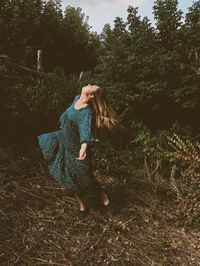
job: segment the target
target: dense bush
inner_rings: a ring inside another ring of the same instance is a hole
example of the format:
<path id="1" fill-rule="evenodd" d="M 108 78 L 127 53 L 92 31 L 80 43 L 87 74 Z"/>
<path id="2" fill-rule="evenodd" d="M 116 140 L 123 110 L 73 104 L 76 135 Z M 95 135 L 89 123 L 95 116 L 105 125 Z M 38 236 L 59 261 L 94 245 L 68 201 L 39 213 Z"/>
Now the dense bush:
<path id="1" fill-rule="evenodd" d="M 95 70 L 91 75 L 93 81 L 105 88 L 117 111 L 122 117 L 123 126 L 129 129 L 134 129 L 129 131 L 128 135 L 132 135 L 135 127 L 135 120 L 154 131 L 162 129 L 168 130 L 172 127 L 177 125 L 177 123 L 195 134 L 199 132 L 198 115 L 200 111 L 200 92 L 199 87 L 200 75 L 200 52 L 198 43 L 200 38 L 200 1 L 196 1 L 189 9 L 184 22 L 182 13 L 178 8 L 178 1 L 164 0 L 166 1 L 155 1 L 154 7 L 154 11 L 156 26 L 152 26 L 148 18 L 144 17 L 143 19 L 139 16 L 137 8 L 129 7 L 126 21 L 120 18 L 116 18 L 113 30 L 109 25 L 105 25 L 104 29 L 101 35 L 101 47 L 99 50 L 99 63 Z M 126 139 L 130 139 L 126 134 Z"/>
<path id="2" fill-rule="evenodd" d="M 1 75 L 1 87 L 0 110 L 0 120 L 2 131 L 4 134 L 22 138 L 26 137 L 28 139 L 43 130 L 51 130 L 59 128 L 59 116 L 68 106 L 73 99 L 74 95 L 80 93 L 80 84 L 78 76 L 70 74 L 67 76 L 61 68 L 54 68 L 53 73 L 46 73 L 36 76 L 28 75 L 27 73 L 18 75 L 20 74 L 18 72 L 9 70 L 9 77 L 5 73 Z"/>
<path id="3" fill-rule="evenodd" d="M 94 34 L 89 32 L 89 28 L 88 19 L 82 11 L 82 9 L 68 6 L 63 13 L 60 0 L 50 0 L 46 1 L 40 0 L 10 0 L 12 1 L 0 0 L 0 54 L 7 54 L 14 62 L 36 69 L 36 64 L 37 50 L 42 49 L 43 67 L 45 71 L 52 71 L 55 66 L 62 67 L 65 71 L 65 73 L 74 73 L 93 68 L 96 64 L 95 41 L 99 38 Z"/>

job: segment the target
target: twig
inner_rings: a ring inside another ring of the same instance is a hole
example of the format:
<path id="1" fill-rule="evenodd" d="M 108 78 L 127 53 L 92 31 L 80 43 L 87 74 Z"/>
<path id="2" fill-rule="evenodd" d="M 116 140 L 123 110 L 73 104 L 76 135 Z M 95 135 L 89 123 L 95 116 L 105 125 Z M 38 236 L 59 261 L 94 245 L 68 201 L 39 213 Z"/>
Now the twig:
<path id="1" fill-rule="evenodd" d="M 55 231 L 48 229 L 45 231 L 49 231 L 55 233 L 61 237 L 68 242 L 70 240 L 66 238 L 59 233 Z"/>
<path id="2" fill-rule="evenodd" d="M 0 209 L 0 212 L 8 219 L 10 218 Z"/>
<path id="3" fill-rule="evenodd" d="M 50 193 L 47 192 L 39 187 L 35 186 L 31 184 L 30 183 L 31 186 L 38 189 L 44 193 L 51 196 L 58 201 L 62 202 L 61 201 L 61 200 L 55 196 Z"/>
<path id="4" fill-rule="evenodd" d="M 19 189 L 25 193 L 29 195 L 43 200 L 47 202 L 51 202 L 51 201 L 44 198 L 38 196 L 34 194 L 23 189 L 22 187 L 18 186 Z"/>
<path id="5" fill-rule="evenodd" d="M 30 257 L 33 259 L 38 260 L 42 262 L 48 263 L 48 265 L 55 265 L 66 266 L 66 264 L 58 263 L 54 262 L 50 260 L 51 261 L 48 261 L 44 259 L 34 257 Z M 70 265 L 72 265 L 71 263 Z"/>

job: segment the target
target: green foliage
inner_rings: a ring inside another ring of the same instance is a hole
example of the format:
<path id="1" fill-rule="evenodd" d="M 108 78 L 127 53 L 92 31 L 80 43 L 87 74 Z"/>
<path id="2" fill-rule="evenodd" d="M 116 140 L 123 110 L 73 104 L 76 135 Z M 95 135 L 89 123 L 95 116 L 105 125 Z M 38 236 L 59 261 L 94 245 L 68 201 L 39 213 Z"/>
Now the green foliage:
<path id="1" fill-rule="evenodd" d="M 130 128 L 134 121 L 140 121 L 148 128 L 154 131 L 163 129 L 168 130 L 175 125 L 177 121 L 185 127 L 189 127 L 197 132 L 199 131 L 199 124 L 197 119 L 200 109 L 199 79 L 200 77 L 199 44 L 198 46 L 200 36 L 199 23 L 193 23 L 199 20 L 199 1 L 193 4 L 188 13 L 184 22 L 182 18 L 182 12 L 178 7 L 178 0 L 170 0 L 161 1 L 157 0 L 154 5 L 154 13 L 157 27 L 153 27 L 147 17 L 141 18 L 138 14 L 138 9 L 131 6 L 127 9 L 128 14 L 126 21 L 118 17 L 114 20 L 114 27 L 112 30 L 109 24 L 106 24 L 101 35 L 101 46 L 98 53 L 100 58 L 99 63 L 91 75 L 93 81 L 103 87 L 106 91 L 115 109 L 122 118 L 121 123 L 124 128 Z M 130 140 L 131 130 L 127 139 Z"/>
<path id="2" fill-rule="evenodd" d="M 182 11 L 178 9 L 178 0 L 166 0 L 164 1 L 160 0 L 156 0 L 154 3 L 154 16 L 156 20 L 156 24 L 158 32 L 158 39 L 166 49 L 170 49 L 174 47 L 175 45 L 179 44 L 180 39 L 179 38 L 179 31 L 182 23 L 181 21 L 183 12 Z"/>
<path id="3" fill-rule="evenodd" d="M 32 68 L 36 68 L 36 58 L 38 49 L 42 49 L 43 53 L 43 69 L 46 71 L 52 71 L 55 66 L 62 67 L 64 68 L 66 73 L 75 73 L 93 68 L 96 63 L 96 53 L 90 53 L 91 49 L 88 44 L 91 38 L 89 30 L 88 19 L 80 8 L 76 8 L 67 6 L 63 14 L 61 7 L 61 1 L 55 0 L 44 1 L 42 0 L 13 0 L 9 1 L 0 1 L 0 53 L 4 53 L 9 55 L 14 62 L 23 64 Z M 94 44 L 91 42 L 90 47 Z"/>
<path id="4" fill-rule="evenodd" d="M 130 143 L 133 143 L 140 144 L 140 150 L 141 148 L 140 155 L 142 152 L 143 156 L 150 156 L 156 153 L 156 148 L 158 141 L 157 136 L 151 136 L 151 132 L 150 134 L 149 130 L 141 130 L 143 131 L 139 131 L 135 139 Z"/>
<path id="5" fill-rule="evenodd" d="M 72 74 L 66 75 L 62 68 L 55 68 L 53 72 L 44 74 L 34 78 L 32 75 L 20 75 L 16 72 L 10 73 L 8 78 L 5 74 L 1 75 L 1 79 L 0 116 L 0 121 L 2 128 L 6 131 L 11 131 L 12 135 L 15 130 L 16 135 L 27 136 L 27 138 L 31 137 L 39 131 L 49 128 L 53 129 L 59 128 L 59 116 L 68 106 L 76 94 L 80 93 L 80 85 L 78 77 Z M 9 121 L 12 121 L 12 127 L 10 127 Z M 30 132 L 26 131 L 30 130 Z M 31 134 L 31 136 L 27 134 Z"/>
<path id="6" fill-rule="evenodd" d="M 133 152 L 128 149 L 121 151 L 123 150 L 118 150 L 114 144 L 113 146 L 109 139 L 103 139 L 102 137 L 100 143 L 95 144 L 93 148 L 93 158 L 94 168 L 97 169 L 102 173 L 109 174 L 113 174 L 119 177 L 124 176 L 122 175 L 130 176 L 133 174 L 137 163 L 135 159 L 135 154 L 134 156 Z"/>
<path id="7" fill-rule="evenodd" d="M 53 72 L 45 74 L 41 78 L 33 79 L 31 84 L 28 87 L 27 84 L 20 84 L 18 88 L 19 93 L 19 97 L 23 100 L 32 111 L 36 111 L 39 113 L 46 113 L 47 115 L 51 112 L 58 112 L 67 106 L 67 102 L 77 93 L 77 89 L 79 86 L 79 81 L 77 76 L 71 75 L 66 76 L 62 68 L 55 68 Z"/>

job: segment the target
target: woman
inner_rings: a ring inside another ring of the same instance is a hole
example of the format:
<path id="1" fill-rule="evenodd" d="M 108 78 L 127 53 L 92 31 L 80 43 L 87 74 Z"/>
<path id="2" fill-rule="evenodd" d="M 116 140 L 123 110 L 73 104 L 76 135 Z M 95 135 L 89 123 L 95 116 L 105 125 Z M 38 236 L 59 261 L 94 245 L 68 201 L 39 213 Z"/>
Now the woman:
<path id="1" fill-rule="evenodd" d="M 60 117 L 61 130 L 42 134 L 38 138 L 39 145 L 46 160 L 47 159 L 49 171 L 53 178 L 58 181 L 61 185 L 74 193 L 79 205 L 79 210 L 76 214 L 77 218 L 82 219 L 87 215 L 88 211 L 84 197 L 90 193 L 97 193 L 103 205 L 108 206 L 109 202 L 109 198 L 95 178 L 94 178 L 91 165 L 91 145 L 95 142 L 94 129 L 106 127 L 106 128 L 110 129 L 118 124 L 118 117 L 109 104 L 101 88 L 95 85 L 89 85 L 82 87 L 81 95 L 77 95 L 72 103 Z"/>

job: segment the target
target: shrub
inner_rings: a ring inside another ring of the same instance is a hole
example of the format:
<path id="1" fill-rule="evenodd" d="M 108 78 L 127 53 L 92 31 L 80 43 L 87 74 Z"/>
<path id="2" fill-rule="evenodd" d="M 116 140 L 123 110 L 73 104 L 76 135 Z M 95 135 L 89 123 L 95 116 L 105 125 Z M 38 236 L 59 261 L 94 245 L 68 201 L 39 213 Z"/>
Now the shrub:
<path id="1" fill-rule="evenodd" d="M 178 196 L 178 212 L 181 222 L 186 226 L 192 226 L 199 225 L 200 221 L 200 198 L 199 194 L 200 184 L 200 143 L 196 141 L 192 141 L 184 138 L 175 134 L 171 135 L 173 136 L 168 136 L 168 143 L 172 150 L 163 151 L 163 155 L 171 159 L 176 163 L 181 162 L 178 168 L 180 168 L 180 178 L 177 192 Z"/>

